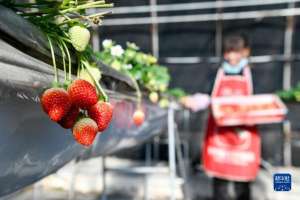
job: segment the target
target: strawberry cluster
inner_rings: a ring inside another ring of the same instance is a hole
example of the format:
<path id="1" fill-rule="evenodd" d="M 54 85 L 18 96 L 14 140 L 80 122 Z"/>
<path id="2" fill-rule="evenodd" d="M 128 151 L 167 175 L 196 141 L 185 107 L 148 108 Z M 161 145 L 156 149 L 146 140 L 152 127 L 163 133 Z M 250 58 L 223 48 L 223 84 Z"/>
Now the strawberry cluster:
<path id="1" fill-rule="evenodd" d="M 66 90 L 62 88 L 56 88 L 56 87 L 48 89 L 44 92 L 41 98 L 41 102 L 44 112 L 48 114 L 49 118 L 59 124 L 64 128 L 71 129 L 75 140 L 82 145 L 86 146 L 90 146 L 93 142 L 98 132 L 104 131 L 109 125 L 111 121 L 113 112 L 113 108 L 111 104 L 107 102 L 100 100 L 95 87 L 89 82 L 85 80 L 81 79 L 77 79 L 70 84 Z"/>

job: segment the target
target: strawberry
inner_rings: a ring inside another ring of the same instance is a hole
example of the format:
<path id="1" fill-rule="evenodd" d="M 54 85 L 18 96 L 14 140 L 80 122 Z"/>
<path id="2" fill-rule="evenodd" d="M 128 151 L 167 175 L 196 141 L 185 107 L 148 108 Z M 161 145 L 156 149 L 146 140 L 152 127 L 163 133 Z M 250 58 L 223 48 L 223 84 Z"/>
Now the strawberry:
<path id="1" fill-rule="evenodd" d="M 145 119 L 145 115 L 143 111 L 139 109 L 135 111 L 133 115 L 133 121 L 136 126 L 140 126 L 144 121 Z"/>
<path id="2" fill-rule="evenodd" d="M 169 103 L 169 100 L 166 98 L 162 98 L 159 102 L 159 106 L 163 108 L 164 108 L 168 107 Z"/>
<path id="3" fill-rule="evenodd" d="M 41 98 L 41 103 L 44 111 L 49 115 L 50 119 L 57 122 L 58 121 L 62 119 L 68 112 L 71 106 L 71 102 L 69 96 L 69 94 L 64 89 L 60 88 L 51 88 L 46 90 L 43 94 Z"/>
<path id="4" fill-rule="evenodd" d="M 85 80 L 89 82 L 93 85 L 95 85 L 95 81 L 99 81 L 101 78 L 101 73 L 98 67 L 91 65 L 89 67 L 85 67 L 90 71 L 90 73 L 85 69 L 80 70 L 79 76 L 81 80 L 82 79 Z M 92 75 L 92 76 L 90 75 L 91 73 Z"/>
<path id="5" fill-rule="evenodd" d="M 159 98 L 159 96 L 157 92 L 152 92 L 149 94 L 149 98 L 152 103 L 157 103 Z"/>
<path id="6" fill-rule="evenodd" d="M 89 118 L 83 118 L 81 119 L 75 123 L 75 124 L 72 131 L 74 137 L 76 141 L 82 145 L 87 146 L 93 145 L 92 144 L 96 136 L 98 129 L 97 125 L 95 121 Z"/>
<path id="7" fill-rule="evenodd" d="M 72 106 L 67 114 L 58 122 L 63 128 L 68 129 L 73 127 L 79 115 L 80 111 L 78 107 L 74 106 Z"/>
<path id="8" fill-rule="evenodd" d="M 98 130 L 101 132 L 105 130 L 108 126 L 112 118 L 113 112 L 113 108 L 111 104 L 107 102 L 99 101 L 96 104 L 89 108 L 88 113 L 91 118 L 96 121 L 96 122 L 98 126 Z"/>
<path id="9" fill-rule="evenodd" d="M 85 50 L 89 42 L 90 38 L 90 33 L 88 29 L 87 28 L 76 25 L 69 29 L 69 36 L 72 44 L 77 51 L 81 52 Z"/>
<path id="10" fill-rule="evenodd" d="M 76 106 L 81 108 L 86 109 L 93 105 L 97 103 L 98 99 L 96 90 L 94 86 L 92 84 L 85 80 L 81 79 L 76 79 L 78 80 L 74 80 L 72 84 L 68 87 L 68 92 L 70 96 L 72 103 Z"/>

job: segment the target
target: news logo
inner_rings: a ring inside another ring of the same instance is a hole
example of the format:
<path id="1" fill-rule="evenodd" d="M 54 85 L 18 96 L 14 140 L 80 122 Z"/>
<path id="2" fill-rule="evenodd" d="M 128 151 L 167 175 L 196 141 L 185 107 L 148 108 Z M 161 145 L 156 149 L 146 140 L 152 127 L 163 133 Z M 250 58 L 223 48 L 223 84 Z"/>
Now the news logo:
<path id="1" fill-rule="evenodd" d="M 277 173 L 273 175 L 273 181 L 274 191 L 290 191 L 292 186 L 292 179 L 291 174 L 287 173 Z"/>

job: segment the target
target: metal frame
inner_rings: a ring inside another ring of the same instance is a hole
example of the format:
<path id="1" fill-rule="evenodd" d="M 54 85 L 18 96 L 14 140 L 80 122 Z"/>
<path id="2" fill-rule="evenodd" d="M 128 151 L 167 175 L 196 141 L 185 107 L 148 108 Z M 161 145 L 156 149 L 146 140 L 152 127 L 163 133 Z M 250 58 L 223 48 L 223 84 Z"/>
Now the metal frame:
<path id="1" fill-rule="evenodd" d="M 286 20 L 286 27 L 284 39 L 284 56 L 288 58 L 290 58 L 292 54 L 293 32 L 294 34 L 294 16 L 288 16 Z M 291 87 L 291 62 L 290 60 L 286 60 L 284 64 L 283 73 L 283 88 L 286 89 L 290 89 Z M 289 6 L 289 8 L 294 8 L 295 6 L 295 4 L 294 3 L 290 3 Z"/>
<path id="2" fill-rule="evenodd" d="M 168 109 L 168 151 L 169 157 L 170 183 L 171 194 L 170 195 L 170 200 L 175 200 L 175 196 L 174 192 L 175 188 L 176 172 L 176 163 L 175 144 L 175 119 L 174 121 L 175 115 L 175 111 L 174 106 L 171 102 L 171 104 Z"/>
<path id="3" fill-rule="evenodd" d="M 151 17 L 152 21 L 151 28 L 152 35 L 151 33 L 152 39 L 151 43 L 152 45 L 152 53 L 155 57 L 159 57 L 159 37 L 158 24 L 154 22 L 158 21 L 157 20 L 157 10 L 156 12 L 155 7 L 157 4 L 157 0 L 150 0 L 151 10 Z"/>
<path id="4" fill-rule="evenodd" d="M 155 21 L 149 17 L 134 17 L 122 18 L 108 19 L 104 20 L 103 26 L 110 26 L 133 25 L 143 25 L 156 23 L 157 24 L 175 23 L 194 22 L 202 22 L 222 20 L 231 20 L 254 19 L 271 18 L 279 17 L 296 16 L 300 15 L 300 8 L 286 8 L 284 9 L 278 9 L 266 10 L 254 11 L 232 12 L 221 13 L 203 14 L 182 15 L 164 16 L 158 16 Z"/>
<path id="5" fill-rule="evenodd" d="M 103 186 L 101 195 L 100 199 L 105 200 L 110 199 L 107 197 L 106 180 L 106 174 L 108 171 L 118 173 L 124 173 L 139 174 L 144 175 L 144 200 L 148 200 L 149 196 L 148 175 L 155 173 L 162 173 L 160 174 L 169 173 L 169 181 L 170 193 L 169 200 L 176 200 L 175 191 L 177 174 L 176 170 L 178 165 L 180 174 L 184 180 L 183 190 L 186 200 L 190 200 L 190 194 L 189 189 L 186 184 L 187 176 L 186 166 L 185 166 L 183 153 L 181 151 L 180 144 L 181 144 L 179 135 L 177 130 L 177 126 L 175 120 L 175 113 L 179 108 L 177 104 L 173 102 L 171 102 L 168 108 L 168 123 L 167 127 L 168 135 L 168 171 L 162 168 L 153 164 L 152 161 L 152 154 L 151 143 L 146 143 L 145 160 L 145 165 L 136 167 L 130 166 L 131 167 L 113 168 L 108 168 L 105 163 L 105 157 L 102 158 L 101 166 L 102 174 L 101 178 Z M 179 161 L 175 160 L 177 155 L 178 160 Z"/>
<path id="6" fill-rule="evenodd" d="M 222 36 L 223 22 L 221 20 L 217 20 L 216 23 L 216 27 L 215 42 L 216 40 L 215 45 L 215 53 L 217 57 L 221 57 L 222 55 Z M 226 3 L 222 1 L 224 0 L 218 0 L 215 2 L 219 4 L 217 5 L 221 5 L 223 6 L 224 3 Z M 223 9 L 223 7 L 220 7 L 221 8 L 217 8 L 217 14 L 221 14 Z"/>
<path id="7" fill-rule="evenodd" d="M 149 7 L 149 5 L 140 6 L 118 7 L 112 9 L 112 10 L 115 15 L 118 14 L 125 14 L 144 13 L 153 12 L 151 11 L 160 12 L 181 11 L 194 10 L 215 9 L 219 9 L 237 7 L 243 7 L 260 6 L 275 5 L 289 3 L 295 3 L 300 1 L 298 0 L 263 0 L 265 1 L 257 0 L 242 0 L 220 1 L 218 0 L 214 2 L 210 1 L 211 2 L 204 2 L 184 3 L 170 4 L 154 5 L 154 7 L 151 3 Z"/>
<path id="8" fill-rule="evenodd" d="M 292 145 L 291 140 L 292 138 L 291 123 L 289 120 L 287 120 L 283 122 L 283 132 L 284 136 L 283 153 L 283 162 L 285 166 L 292 166 Z"/>
<path id="9" fill-rule="evenodd" d="M 222 58 L 218 56 L 214 56 L 210 57 L 166 57 L 159 59 L 165 63 L 174 64 L 188 64 L 207 63 L 220 63 L 222 60 Z M 291 54 L 290 56 L 284 55 L 267 55 L 253 56 L 249 57 L 249 62 L 252 63 L 259 63 L 278 62 L 296 61 L 300 61 L 300 54 Z"/>

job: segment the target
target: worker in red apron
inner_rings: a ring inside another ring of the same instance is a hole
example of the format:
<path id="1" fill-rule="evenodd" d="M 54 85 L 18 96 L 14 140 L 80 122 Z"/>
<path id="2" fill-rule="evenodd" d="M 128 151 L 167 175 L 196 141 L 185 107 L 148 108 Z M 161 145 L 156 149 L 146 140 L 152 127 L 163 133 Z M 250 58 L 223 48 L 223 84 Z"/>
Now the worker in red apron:
<path id="1" fill-rule="evenodd" d="M 259 169 L 260 159 L 260 137 L 255 126 L 220 127 L 216 123 L 211 113 L 207 124 L 206 137 L 205 135 L 203 154 L 202 156 L 204 169 L 208 175 L 213 176 L 213 188 L 214 200 L 250 200 L 250 182 L 256 178 Z M 221 96 L 252 95 L 252 82 L 250 69 L 244 54 L 245 46 L 245 42 L 243 38 L 239 36 L 231 36 L 225 39 L 224 46 L 224 61 L 217 74 L 212 93 L 212 98 Z"/>

